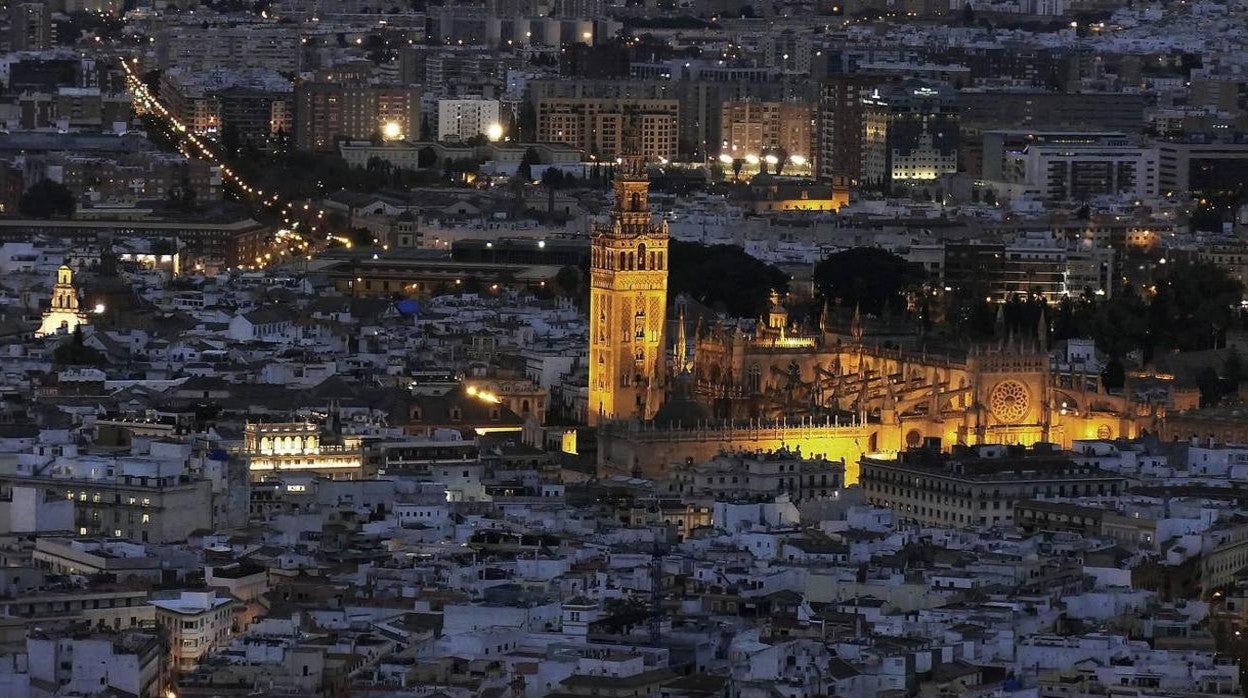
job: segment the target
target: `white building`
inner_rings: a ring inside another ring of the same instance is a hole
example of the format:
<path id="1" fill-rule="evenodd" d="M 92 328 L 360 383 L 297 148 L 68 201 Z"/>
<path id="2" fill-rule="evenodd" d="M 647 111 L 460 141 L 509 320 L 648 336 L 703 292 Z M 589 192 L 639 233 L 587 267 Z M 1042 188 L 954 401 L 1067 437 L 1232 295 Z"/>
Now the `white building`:
<path id="1" fill-rule="evenodd" d="M 159 698 L 165 695 L 162 643 L 158 635 L 150 631 L 133 630 L 77 634 L 37 629 L 26 640 L 31 698 L 73 695 L 124 695 L 142 698 Z"/>
<path id="2" fill-rule="evenodd" d="M 500 104 L 497 100 L 475 99 L 443 99 L 438 101 L 437 141 L 464 141 L 479 135 L 485 135 L 492 140 L 498 140 L 502 134 L 502 128 L 500 124 Z"/>
<path id="3" fill-rule="evenodd" d="M 1084 146 L 1065 143 L 1061 144 L 1030 146 L 1020 153 L 1011 154 L 1009 158 L 1012 172 L 1019 173 L 1027 192 L 1048 201 L 1084 201 L 1100 195 L 1124 195 L 1139 198 L 1150 198 L 1158 195 L 1158 154 L 1156 148 L 1128 145 L 1110 145 L 1092 144 Z"/>
<path id="4" fill-rule="evenodd" d="M 230 638 L 237 601 L 228 595 L 221 595 L 215 591 L 180 591 L 176 596 L 152 599 L 149 603 L 154 606 L 157 624 L 166 630 L 170 648 L 170 667 L 180 671 L 189 671 L 195 667 L 200 658 Z"/>

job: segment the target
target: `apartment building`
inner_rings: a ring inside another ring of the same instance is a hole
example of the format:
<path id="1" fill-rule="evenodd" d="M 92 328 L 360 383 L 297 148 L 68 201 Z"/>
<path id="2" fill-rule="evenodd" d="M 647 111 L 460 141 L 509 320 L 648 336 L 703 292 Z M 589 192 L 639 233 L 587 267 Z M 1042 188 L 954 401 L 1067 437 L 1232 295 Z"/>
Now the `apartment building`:
<path id="1" fill-rule="evenodd" d="M 420 127 L 420 89 L 416 87 L 360 83 L 353 81 L 313 81 L 298 84 L 295 89 L 294 129 L 296 147 L 302 150 L 329 151 L 336 149 L 338 140 L 381 138 L 389 141 L 410 140 L 418 136 Z"/>
<path id="2" fill-rule="evenodd" d="M 594 158 L 601 160 L 613 160 L 622 154 L 625 136 L 630 128 L 635 129 L 640 139 L 642 154 L 649 160 L 662 162 L 675 159 L 678 151 L 679 133 L 679 101 L 672 99 L 608 99 L 586 98 L 551 98 L 537 101 L 538 142 L 561 143 L 580 148 Z"/>
<path id="3" fill-rule="evenodd" d="M 217 591 L 181 591 L 172 593 L 160 593 L 149 602 L 154 609 L 156 624 L 165 631 L 169 644 L 170 667 L 175 671 L 186 672 L 193 670 L 201 657 L 226 642 L 232 634 L 235 613 L 241 606 L 240 602 Z"/>
<path id="4" fill-rule="evenodd" d="M 813 110 L 810 105 L 797 102 L 747 101 L 726 101 L 721 111 L 721 137 L 720 152 L 739 158 L 749 155 L 761 156 L 767 151 L 782 150 L 791 158 L 796 155 L 804 165 L 813 159 Z"/>
<path id="5" fill-rule="evenodd" d="M 437 141 L 463 141 L 484 134 L 493 140 L 502 135 L 500 104 L 498 100 L 476 99 L 438 99 L 437 124 Z"/>

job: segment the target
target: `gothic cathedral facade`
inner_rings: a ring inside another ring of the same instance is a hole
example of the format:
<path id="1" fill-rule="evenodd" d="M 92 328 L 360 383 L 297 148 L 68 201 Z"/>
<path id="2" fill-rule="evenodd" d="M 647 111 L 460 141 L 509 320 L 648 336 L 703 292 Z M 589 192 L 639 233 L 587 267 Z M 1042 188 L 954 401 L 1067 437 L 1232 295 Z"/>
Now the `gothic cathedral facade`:
<path id="1" fill-rule="evenodd" d="M 591 243 L 591 268 L 588 417 L 591 424 L 624 419 L 649 419 L 656 413 L 664 394 L 667 289 L 668 233 L 666 223 L 653 223 L 648 200 L 649 182 L 645 162 L 638 149 L 633 148 L 619 160 L 614 181 L 614 202 L 610 222 L 593 228 Z"/>

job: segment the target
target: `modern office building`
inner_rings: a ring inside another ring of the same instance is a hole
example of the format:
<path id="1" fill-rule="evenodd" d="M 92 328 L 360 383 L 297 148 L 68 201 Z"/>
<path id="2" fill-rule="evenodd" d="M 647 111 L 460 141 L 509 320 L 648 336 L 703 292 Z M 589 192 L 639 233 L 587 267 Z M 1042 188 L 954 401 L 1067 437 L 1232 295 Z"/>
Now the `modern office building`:
<path id="1" fill-rule="evenodd" d="M 875 89 L 862 100 L 863 118 L 862 146 L 862 180 L 867 183 L 887 187 L 897 184 L 933 180 L 943 174 L 957 172 L 958 158 L 959 118 L 953 90 L 944 86 L 911 80 Z"/>
<path id="2" fill-rule="evenodd" d="M 1158 154 L 1159 192 L 1164 194 L 1189 192 L 1208 195 L 1226 192 L 1248 181 L 1248 143 L 1211 142 L 1203 143 L 1162 142 L 1157 145 Z"/>
<path id="3" fill-rule="evenodd" d="M 1143 199 L 1156 196 L 1158 192 L 1158 154 L 1155 148 L 1124 143 L 1100 144 L 1094 142 L 1034 143 L 1026 146 L 1020 151 L 1006 153 L 1003 176 L 1010 187 L 1048 202 L 1082 202 L 1101 195 L 1124 195 Z"/>

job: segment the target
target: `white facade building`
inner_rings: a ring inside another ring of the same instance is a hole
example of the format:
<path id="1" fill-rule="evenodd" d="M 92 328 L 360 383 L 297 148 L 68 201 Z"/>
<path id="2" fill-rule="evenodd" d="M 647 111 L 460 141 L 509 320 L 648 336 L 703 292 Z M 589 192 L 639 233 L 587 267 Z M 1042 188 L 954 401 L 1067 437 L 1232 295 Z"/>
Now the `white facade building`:
<path id="1" fill-rule="evenodd" d="M 464 141 L 479 135 L 485 135 L 495 139 L 501 135 L 500 116 L 500 104 L 497 100 L 475 99 L 443 99 L 438 101 L 438 109 L 437 140 L 442 141 Z"/>

